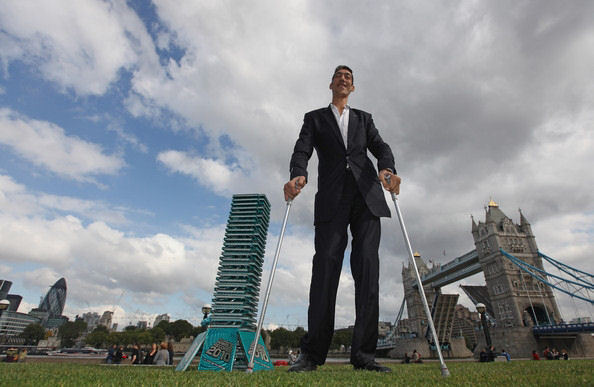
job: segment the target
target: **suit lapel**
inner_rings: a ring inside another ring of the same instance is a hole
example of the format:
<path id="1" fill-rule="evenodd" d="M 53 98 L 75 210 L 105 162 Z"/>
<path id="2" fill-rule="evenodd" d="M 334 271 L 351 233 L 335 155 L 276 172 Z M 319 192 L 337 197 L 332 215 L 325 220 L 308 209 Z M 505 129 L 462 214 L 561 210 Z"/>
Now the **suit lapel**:
<path id="1" fill-rule="evenodd" d="M 349 111 L 349 122 L 347 135 L 348 141 L 348 147 L 352 147 L 354 143 L 355 136 L 357 129 L 359 125 L 359 118 L 358 114 L 356 114 L 352 108 Z"/>
<path id="2" fill-rule="evenodd" d="M 324 111 L 323 115 L 326 120 L 330 126 L 332 131 L 337 139 L 343 147 L 344 148 L 346 149 L 346 147 L 339 128 L 334 115 L 329 105 L 328 108 Z M 350 121 L 349 123 L 349 133 L 350 131 Z M 350 120 L 351 119 L 351 115 L 350 114 L 349 119 Z"/>

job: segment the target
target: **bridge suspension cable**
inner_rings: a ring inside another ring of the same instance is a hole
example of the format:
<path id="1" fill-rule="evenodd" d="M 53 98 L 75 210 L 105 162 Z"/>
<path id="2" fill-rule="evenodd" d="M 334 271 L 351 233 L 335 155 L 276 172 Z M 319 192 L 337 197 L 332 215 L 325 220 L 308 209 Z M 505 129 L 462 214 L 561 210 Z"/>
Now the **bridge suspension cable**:
<path id="1" fill-rule="evenodd" d="M 406 302 L 406 298 L 404 296 L 396 318 L 391 331 L 390 331 L 386 337 L 386 340 L 391 340 L 395 337 L 397 336 L 397 331 L 398 325 L 400 321 L 402 318 L 405 307 Z"/>
<path id="2" fill-rule="evenodd" d="M 590 279 L 594 279 L 594 275 L 572 267 L 564 263 L 547 256 L 539 251 L 538 255 L 545 260 L 551 265 L 557 269 L 559 275 L 562 276 L 565 274 L 569 275 L 575 279 L 588 285 L 592 285 L 593 283 L 587 281 Z M 583 313 L 583 309 L 580 313 L 576 304 L 576 300 L 573 296 L 568 299 L 570 299 L 574 314 L 576 317 Z M 591 291 L 587 288 L 584 288 L 587 298 L 592 299 Z M 590 304 L 591 309 L 594 310 L 594 304 Z"/>
<path id="3" fill-rule="evenodd" d="M 541 257 L 561 271 L 562 271 L 576 279 L 578 281 L 582 282 L 586 285 L 591 286 L 589 287 L 594 287 L 594 275 L 591 274 L 572 267 L 568 265 L 558 261 L 544 254 L 539 251 L 538 254 Z M 571 271 L 581 274 L 581 276 L 577 274 L 572 273 Z M 588 281 L 584 278 L 591 279 Z"/>
<path id="4" fill-rule="evenodd" d="M 523 271 L 527 273 L 532 277 L 541 282 L 555 289 L 572 297 L 594 304 L 594 300 L 591 299 L 582 295 L 582 291 L 594 290 L 594 285 L 584 283 L 584 281 L 578 282 L 561 277 L 529 264 L 510 254 L 500 248 L 500 252 L 513 263 Z M 562 283 L 569 287 L 572 287 L 574 291 L 570 291 L 558 286 L 561 282 Z M 560 281 L 556 284 L 550 282 L 546 277 L 551 277 Z"/>

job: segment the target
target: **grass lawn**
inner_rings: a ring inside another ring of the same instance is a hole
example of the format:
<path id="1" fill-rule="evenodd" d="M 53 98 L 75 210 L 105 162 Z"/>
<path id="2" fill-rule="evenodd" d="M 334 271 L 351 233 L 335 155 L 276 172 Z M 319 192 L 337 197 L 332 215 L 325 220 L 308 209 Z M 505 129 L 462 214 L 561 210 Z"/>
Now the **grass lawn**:
<path id="1" fill-rule="evenodd" d="M 353 371 L 350 365 L 326 365 L 311 373 L 291 374 L 286 372 L 287 367 L 277 367 L 274 371 L 256 373 L 249 375 L 242 372 L 223 373 L 199 372 L 194 369 L 181 373 L 173 369 L 153 366 L 149 367 L 88 365 L 65 363 L 0 363 L 0 386 L 112 386 L 244 386 L 248 385 L 267 386 L 308 386 L 349 385 L 364 386 L 387 385 L 426 386 L 430 385 L 457 386 L 503 386 L 507 387 L 524 386 L 594 386 L 594 360 L 570 360 L 568 361 L 520 361 L 487 363 L 467 362 L 448 362 L 451 377 L 442 378 L 438 363 L 414 364 L 389 364 L 394 372 L 390 374 L 379 374 L 367 371 Z"/>

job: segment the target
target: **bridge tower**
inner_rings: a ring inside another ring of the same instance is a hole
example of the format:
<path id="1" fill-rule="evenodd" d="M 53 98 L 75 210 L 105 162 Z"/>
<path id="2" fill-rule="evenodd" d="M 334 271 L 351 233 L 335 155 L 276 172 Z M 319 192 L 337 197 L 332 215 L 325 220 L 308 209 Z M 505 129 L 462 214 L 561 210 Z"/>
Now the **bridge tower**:
<path id="1" fill-rule="evenodd" d="M 402 277 L 405 295 L 408 317 L 408 323 L 410 331 L 417 334 L 417 337 L 423 337 L 427 329 L 428 324 L 426 315 L 419 291 L 416 287 L 417 281 L 413 265 L 409 263 L 409 265 L 402 268 Z M 419 253 L 415 251 L 414 256 L 421 278 L 430 271 Z M 434 299 L 436 290 L 427 284 L 424 288 L 425 294 L 430 305 L 431 305 Z"/>
<path id="2" fill-rule="evenodd" d="M 533 266 L 543 269 L 542 259 L 538 256 L 538 250 L 533 232 L 529 223 L 520 210 L 520 223 L 516 224 L 500 210 L 498 204 L 491 200 L 486 209 L 485 222 L 476 223 L 472 218 L 472 232 L 479 261 L 483 271 L 492 308 L 499 327 L 512 327 L 531 326 L 537 324 L 553 324 L 560 321 L 561 317 L 551 288 L 534 279 L 528 274 L 523 272 L 500 253 L 500 248 Z"/>

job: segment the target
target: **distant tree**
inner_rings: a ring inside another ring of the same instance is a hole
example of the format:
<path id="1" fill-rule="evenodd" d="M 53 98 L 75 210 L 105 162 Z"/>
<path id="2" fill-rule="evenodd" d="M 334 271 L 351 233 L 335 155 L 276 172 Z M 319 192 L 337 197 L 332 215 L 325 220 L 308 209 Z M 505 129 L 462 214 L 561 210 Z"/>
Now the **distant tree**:
<path id="1" fill-rule="evenodd" d="M 61 343 L 62 347 L 70 347 L 74 346 L 76 339 L 85 331 L 87 327 L 87 323 L 80 319 L 78 319 L 73 322 L 68 321 L 63 324 L 59 329 L 58 334 L 61 339 Z"/>
<path id="2" fill-rule="evenodd" d="M 109 329 L 106 326 L 102 325 L 98 325 L 94 328 L 93 332 L 100 332 L 109 333 Z"/>
<path id="3" fill-rule="evenodd" d="M 120 334 L 120 332 L 111 332 L 108 334 L 107 343 L 108 345 L 119 344 L 121 339 Z"/>
<path id="4" fill-rule="evenodd" d="M 25 345 L 37 345 L 39 341 L 45 338 L 46 332 L 42 325 L 38 323 L 33 323 L 26 326 L 24 330 L 20 335 L 20 337 L 25 339 Z"/>
<path id="5" fill-rule="evenodd" d="M 191 335 L 193 331 L 194 327 L 186 320 L 181 319 L 177 320 L 170 324 L 169 334 L 174 337 L 175 341 L 180 341 L 183 337 L 187 337 Z"/>
<path id="6" fill-rule="evenodd" d="M 269 332 L 271 338 L 270 345 L 272 349 L 277 350 L 281 347 L 290 347 L 292 343 L 292 332 L 282 327 L 276 329 Z"/>
<path id="7" fill-rule="evenodd" d="M 153 338 L 149 341 L 152 343 L 153 342 L 157 343 L 163 341 L 165 338 L 166 334 L 164 330 L 158 326 L 154 327 L 149 331 L 152 337 Z"/>
<path id="8" fill-rule="evenodd" d="M 191 336 L 195 337 L 199 335 L 201 333 L 207 330 L 207 327 L 199 326 L 195 327 L 194 327 L 192 331 Z"/>
<path id="9" fill-rule="evenodd" d="M 301 347 L 300 346 L 301 340 L 303 336 L 307 333 L 305 329 L 302 327 L 297 327 L 292 333 L 292 341 L 290 347 L 295 348 Z"/>
<path id="10" fill-rule="evenodd" d="M 331 344 L 330 349 L 338 349 L 343 344 L 346 348 L 350 345 L 352 341 L 353 329 L 351 328 L 345 328 L 343 329 L 335 330 Z"/>
<path id="11" fill-rule="evenodd" d="M 147 345 L 152 343 L 153 341 L 153 337 L 151 333 L 151 332 L 144 330 L 139 333 L 136 339 L 136 343 L 142 345 Z"/>
<path id="12" fill-rule="evenodd" d="M 135 342 L 136 340 L 137 334 L 136 330 L 125 330 L 121 332 L 118 332 L 118 338 L 119 336 L 118 344 L 125 346 L 126 346 Z"/>
<path id="13" fill-rule="evenodd" d="M 167 335 L 172 335 L 171 330 L 171 324 L 169 321 L 163 320 L 159 322 L 156 327 L 157 327 L 163 330 L 163 332 Z"/>
<path id="14" fill-rule="evenodd" d="M 89 345 L 94 347 L 101 348 L 108 344 L 109 331 L 105 326 L 99 325 L 90 333 L 86 336 L 85 342 Z"/>

